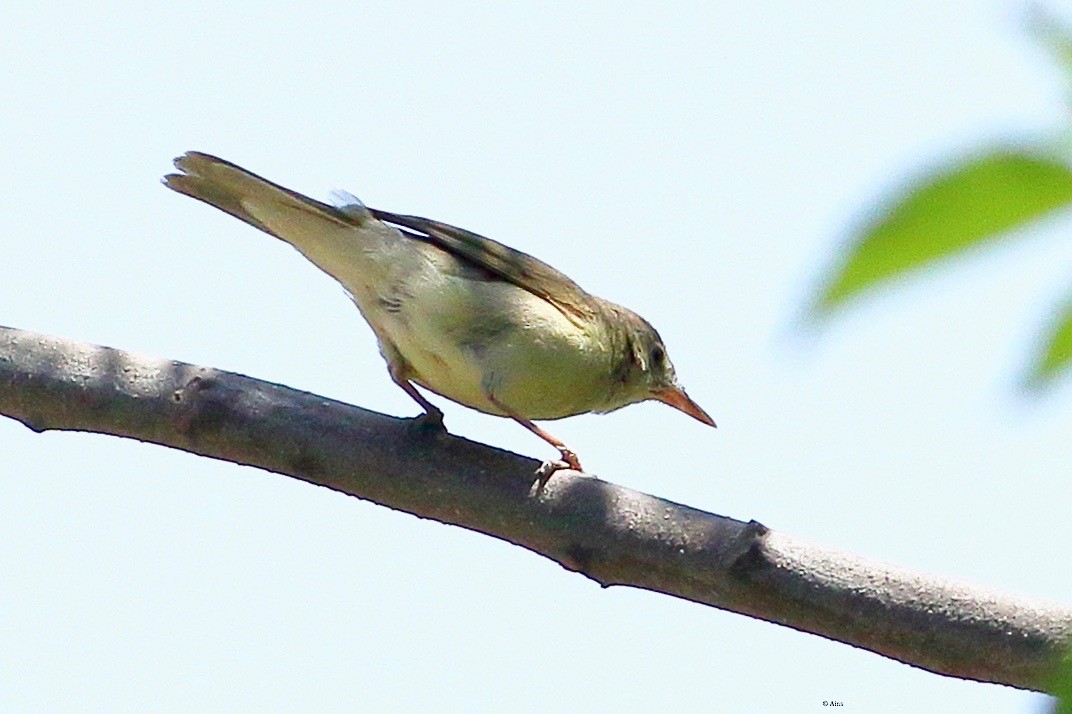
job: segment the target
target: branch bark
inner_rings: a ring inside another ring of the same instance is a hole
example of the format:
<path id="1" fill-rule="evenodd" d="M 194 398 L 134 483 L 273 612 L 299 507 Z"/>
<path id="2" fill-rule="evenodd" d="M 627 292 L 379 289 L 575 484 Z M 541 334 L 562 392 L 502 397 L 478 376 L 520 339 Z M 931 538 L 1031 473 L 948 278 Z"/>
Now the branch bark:
<path id="1" fill-rule="evenodd" d="M 35 430 L 75 430 L 123 436 L 276 472 L 412 514 L 477 531 L 532 550 L 605 586 L 624 585 L 647 589 L 780 624 L 866 649 L 935 673 L 1044 691 L 1072 634 L 1072 608 L 1009 595 L 898 568 L 813 545 L 755 522 L 740 522 L 573 473 L 557 473 L 541 492 L 534 489 L 535 460 L 438 432 L 423 431 L 413 423 L 238 374 L 0 327 L 0 412 Z"/>

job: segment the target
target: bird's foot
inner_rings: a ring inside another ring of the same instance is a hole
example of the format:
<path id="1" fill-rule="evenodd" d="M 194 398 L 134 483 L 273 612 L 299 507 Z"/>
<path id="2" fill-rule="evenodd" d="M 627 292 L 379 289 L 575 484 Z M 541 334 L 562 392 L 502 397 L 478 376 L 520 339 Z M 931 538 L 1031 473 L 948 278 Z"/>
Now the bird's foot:
<path id="1" fill-rule="evenodd" d="M 569 470 L 573 468 L 570 464 L 562 460 L 549 460 L 543 462 L 540 467 L 536 470 L 535 474 L 542 485 L 545 484 L 556 471 L 563 470 Z"/>
<path id="2" fill-rule="evenodd" d="M 570 464 L 562 460 L 549 460 L 543 462 L 535 473 L 536 478 L 534 491 L 536 496 L 540 496 L 551 477 L 556 471 L 563 470 L 568 470 L 572 468 Z"/>
<path id="3" fill-rule="evenodd" d="M 583 473 L 583 469 L 576 454 L 567 447 L 559 447 L 562 458 L 561 460 L 549 460 L 542 463 L 535 473 L 537 478 L 536 485 L 536 494 L 539 495 L 555 472 L 563 470 L 572 470 Z"/>
<path id="4" fill-rule="evenodd" d="M 444 424 L 444 415 L 442 411 L 438 409 L 433 409 L 425 412 L 417 417 L 413 417 L 410 423 L 416 429 L 423 432 L 440 433 L 446 433 L 446 428 Z"/>
<path id="5" fill-rule="evenodd" d="M 536 472 L 536 475 L 545 483 L 554 472 L 562 470 L 573 470 L 583 473 L 583 469 L 575 452 L 564 446 L 560 446 L 559 449 L 562 459 L 558 460 L 550 460 L 543 462 Z"/>
<path id="6" fill-rule="evenodd" d="M 583 469 L 575 452 L 567 446 L 563 445 L 558 447 L 564 463 L 570 468 L 579 472 L 583 472 Z"/>

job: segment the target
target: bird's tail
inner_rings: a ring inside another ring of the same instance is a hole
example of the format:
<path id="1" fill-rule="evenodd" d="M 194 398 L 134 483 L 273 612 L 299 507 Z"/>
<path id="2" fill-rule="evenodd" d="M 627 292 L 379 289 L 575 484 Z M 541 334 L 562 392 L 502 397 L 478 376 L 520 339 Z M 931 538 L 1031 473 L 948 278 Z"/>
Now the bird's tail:
<path id="1" fill-rule="evenodd" d="M 293 243 L 285 224 L 301 217 L 306 220 L 311 216 L 322 221 L 350 228 L 359 227 L 363 216 L 351 209 L 344 213 L 329 205 L 282 187 L 227 161 L 199 152 L 189 152 L 175 159 L 174 164 L 181 172 L 166 175 L 163 181 L 169 188 L 211 205 L 274 236 Z M 288 213 L 292 220 L 286 221 Z"/>
<path id="2" fill-rule="evenodd" d="M 181 173 L 168 174 L 163 180 L 168 187 L 215 207 L 292 245 L 322 270 L 340 282 L 351 295 L 362 296 L 368 289 L 396 269 L 395 258 L 401 234 L 375 218 L 367 207 L 354 197 L 339 200 L 346 205 L 334 207 L 277 185 L 227 161 L 200 152 L 188 152 L 174 161 Z"/>

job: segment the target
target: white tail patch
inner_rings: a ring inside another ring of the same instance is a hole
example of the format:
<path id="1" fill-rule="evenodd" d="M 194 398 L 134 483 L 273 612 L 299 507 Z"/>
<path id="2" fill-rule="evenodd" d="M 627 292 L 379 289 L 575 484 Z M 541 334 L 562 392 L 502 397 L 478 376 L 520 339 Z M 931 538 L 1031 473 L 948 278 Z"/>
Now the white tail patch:
<path id="1" fill-rule="evenodd" d="M 364 203 L 357 197 L 347 191 L 339 189 L 335 189 L 329 192 L 331 204 L 343 212 L 356 216 L 364 217 L 368 215 L 368 210 Z"/>

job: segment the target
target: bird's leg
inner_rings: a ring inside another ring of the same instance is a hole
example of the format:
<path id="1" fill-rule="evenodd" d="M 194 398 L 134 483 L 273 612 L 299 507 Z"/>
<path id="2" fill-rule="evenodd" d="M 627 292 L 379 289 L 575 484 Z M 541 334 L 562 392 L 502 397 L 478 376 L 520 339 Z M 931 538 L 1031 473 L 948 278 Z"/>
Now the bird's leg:
<path id="1" fill-rule="evenodd" d="M 389 372 L 393 381 L 415 401 L 422 407 L 425 413 L 415 418 L 420 426 L 441 430 L 445 430 L 443 423 L 444 416 L 442 411 L 426 399 L 398 369 L 392 363 L 389 367 Z"/>
<path id="2" fill-rule="evenodd" d="M 583 469 L 575 452 L 559 439 L 545 431 L 532 422 L 519 416 L 496 399 L 491 393 L 486 395 L 489 401 L 500 409 L 509 417 L 557 449 L 561 456 L 561 460 L 555 461 L 545 461 L 537 471 L 541 483 L 545 483 L 554 472 L 560 470 L 572 469 L 583 473 Z"/>
<path id="3" fill-rule="evenodd" d="M 527 429 L 556 448 L 560 453 L 562 460 L 558 462 L 547 462 L 556 464 L 556 468 L 552 469 L 548 474 L 549 475 L 555 470 L 559 470 L 566 467 L 583 473 L 583 469 L 575 452 L 563 442 L 556 437 L 548 433 L 532 422 L 515 416 L 510 417 Z"/>

